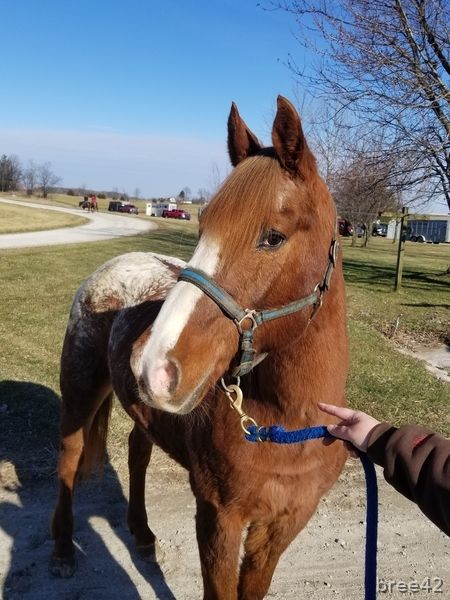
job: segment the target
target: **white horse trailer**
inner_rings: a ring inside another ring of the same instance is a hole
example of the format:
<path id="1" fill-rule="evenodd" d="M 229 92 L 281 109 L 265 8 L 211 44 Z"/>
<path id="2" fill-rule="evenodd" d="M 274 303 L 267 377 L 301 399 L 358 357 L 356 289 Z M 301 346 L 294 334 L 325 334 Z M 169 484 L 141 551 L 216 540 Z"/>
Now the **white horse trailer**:
<path id="1" fill-rule="evenodd" d="M 177 203 L 169 201 L 165 202 L 151 203 L 147 203 L 146 208 L 146 216 L 154 216 L 158 217 L 162 216 L 163 210 L 173 210 L 177 209 Z"/>

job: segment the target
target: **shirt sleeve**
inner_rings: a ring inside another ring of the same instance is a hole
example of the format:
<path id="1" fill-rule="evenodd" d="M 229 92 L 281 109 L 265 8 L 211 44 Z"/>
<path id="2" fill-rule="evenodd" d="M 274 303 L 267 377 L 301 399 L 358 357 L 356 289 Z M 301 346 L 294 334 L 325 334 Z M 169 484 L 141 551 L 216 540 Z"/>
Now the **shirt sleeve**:
<path id="1" fill-rule="evenodd" d="M 372 430 L 369 437 L 367 452 L 368 458 L 384 468 L 384 476 L 387 482 L 403 495 L 417 504 L 424 514 L 444 532 L 450 536 L 450 440 L 436 433 L 421 427 L 408 425 L 397 428 L 387 423 L 381 423 Z"/>

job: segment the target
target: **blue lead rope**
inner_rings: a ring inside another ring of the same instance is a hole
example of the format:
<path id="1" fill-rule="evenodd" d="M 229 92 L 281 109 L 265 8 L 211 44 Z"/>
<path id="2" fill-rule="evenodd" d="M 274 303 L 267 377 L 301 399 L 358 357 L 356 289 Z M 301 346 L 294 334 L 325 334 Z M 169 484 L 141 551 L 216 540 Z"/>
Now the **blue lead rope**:
<path id="1" fill-rule="evenodd" d="M 377 540 L 378 518 L 378 494 L 376 474 L 374 465 L 363 452 L 358 452 L 365 472 L 367 500 L 366 519 L 365 577 L 365 600 L 376 600 L 377 590 Z M 282 427 L 277 425 L 268 427 L 257 427 L 253 425 L 247 427 L 249 432 L 245 437 L 249 442 L 266 441 L 281 444 L 287 444 L 300 443 L 308 440 L 328 437 L 332 437 L 325 426 L 319 426 L 291 431 L 287 431 Z"/>

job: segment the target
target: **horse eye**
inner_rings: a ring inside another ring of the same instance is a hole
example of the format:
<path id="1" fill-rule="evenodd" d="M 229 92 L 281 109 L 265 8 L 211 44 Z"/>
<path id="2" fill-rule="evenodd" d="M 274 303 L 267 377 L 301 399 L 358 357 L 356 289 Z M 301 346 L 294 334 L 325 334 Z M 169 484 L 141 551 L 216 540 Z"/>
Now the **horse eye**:
<path id="1" fill-rule="evenodd" d="M 271 249 L 280 247 L 284 242 L 286 240 L 285 236 L 281 233 L 275 230 L 267 230 L 262 236 L 258 245 L 259 248 L 267 248 Z"/>

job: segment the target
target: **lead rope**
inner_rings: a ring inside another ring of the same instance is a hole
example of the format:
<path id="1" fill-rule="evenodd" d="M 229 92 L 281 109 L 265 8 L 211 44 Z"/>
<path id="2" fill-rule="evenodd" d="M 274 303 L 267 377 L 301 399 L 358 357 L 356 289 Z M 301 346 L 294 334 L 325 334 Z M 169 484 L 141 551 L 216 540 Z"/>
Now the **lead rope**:
<path id="1" fill-rule="evenodd" d="M 258 426 L 254 419 L 247 415 L 242 408 L 243 395 L 239 385 L 240 381 L 238 377 L 236 385 L 227 385 L 222 378 L 221 382 L 225 393 L 230 401 L 230 406 L 239 414 L 241 426 L 244 432 L 246 440 L 252 442 L 269 442 L 279 444 L 286 444 L 301 443 L 308 440 L 333 437 L 328 431 L 326 426 L 319 426 L 289 431 L 278 425 L 263 427 Z M 377 542 L 378 520 L 378 493 L 376 473 L 374 465 L 364 452 L 358 451 L 365 475 L 367 500 L 366 513 L 365 573 L 364 582 L 365 600 L 376 600 L 377 594 Z"/>

